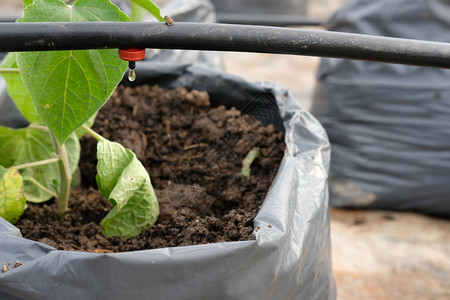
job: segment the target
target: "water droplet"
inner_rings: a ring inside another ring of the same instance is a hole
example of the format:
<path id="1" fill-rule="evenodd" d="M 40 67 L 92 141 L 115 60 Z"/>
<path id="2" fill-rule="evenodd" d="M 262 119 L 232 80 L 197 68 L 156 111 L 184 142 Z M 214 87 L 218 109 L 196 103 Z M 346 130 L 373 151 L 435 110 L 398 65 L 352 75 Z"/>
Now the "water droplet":
<path id="1" fill-rule="evenodd" d="M 128 73 L 128 80 L 132 82 L 135 81 L 136 77 L 136 74 L 134 69 L 130 69 Z"/>

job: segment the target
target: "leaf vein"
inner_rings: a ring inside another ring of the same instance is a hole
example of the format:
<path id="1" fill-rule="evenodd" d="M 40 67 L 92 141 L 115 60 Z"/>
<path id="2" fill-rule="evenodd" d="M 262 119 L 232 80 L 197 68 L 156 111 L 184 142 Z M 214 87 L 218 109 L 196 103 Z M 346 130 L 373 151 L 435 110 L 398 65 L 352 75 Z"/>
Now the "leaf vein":
<path id="1" fill-rule="evenodd" d="M 75 61 L 79 66 L 83 73 L 86 79 L 88 85 L 89 93 L 89 98 L 90 98 L 88 102 L 88 111 L 92 110 L 91 109 L 92 100 L 91 102 L 92 95 L 91 84 L 91 82 L 89 80 L 89 78 L 86 73 L 82 66 L 76 57 L 73 57 Z"/>

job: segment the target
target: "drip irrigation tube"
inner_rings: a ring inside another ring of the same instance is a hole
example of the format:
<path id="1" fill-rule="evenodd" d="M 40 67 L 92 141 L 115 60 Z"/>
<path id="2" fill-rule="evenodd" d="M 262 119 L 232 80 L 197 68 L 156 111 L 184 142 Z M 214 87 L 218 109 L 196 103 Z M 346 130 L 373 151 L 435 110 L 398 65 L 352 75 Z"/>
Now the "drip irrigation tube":
<path id="1" fill-rule="evenodd" d="M 163 23 L 91 22 L 71 23 L 0 23 L 0 52 L 67 50 L 116 48 L 146 48 L 169 49 L 204 50 L 250 52 L 270 53 L 329 57 L 364 60 L 444 68 L 450 68 L 450 44 L 344 33 L 274 27 L 239 25 L 200 23 L 185 23 L 177 22 L 170 26 Z"/>

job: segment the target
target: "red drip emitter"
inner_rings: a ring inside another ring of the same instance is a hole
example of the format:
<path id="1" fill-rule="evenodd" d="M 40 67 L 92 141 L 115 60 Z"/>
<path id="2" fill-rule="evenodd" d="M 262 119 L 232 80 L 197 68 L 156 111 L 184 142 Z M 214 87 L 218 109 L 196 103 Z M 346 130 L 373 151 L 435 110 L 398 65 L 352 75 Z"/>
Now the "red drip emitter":
<path id="1" fill-rule="evenodd" d="M 136 61 L 142 60 L 146 57 L 146 53 L 145 49 L 139 48 L 128 48 L 126 49 L 119 49 L 119 56 L 121 59 L 129 62 L 129 69 L 128 78 L 130 81 L 134 81 L 136 77 L 135 73 Z"/>

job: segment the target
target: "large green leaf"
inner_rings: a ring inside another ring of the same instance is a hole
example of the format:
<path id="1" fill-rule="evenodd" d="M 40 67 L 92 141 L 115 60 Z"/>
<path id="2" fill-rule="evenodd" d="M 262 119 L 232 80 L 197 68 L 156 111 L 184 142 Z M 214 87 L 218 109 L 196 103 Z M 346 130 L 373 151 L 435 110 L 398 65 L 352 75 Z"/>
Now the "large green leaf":
<path id="1" fill-rule="evenodd" d="M 130 0 L 133 2 L 144 8 L 148 11 L 158 20 L 162 22 L 165 22 L 165 20 L 161 15 L 160 8 L 151 1 L 149 0 Z"/>
<path id="2" fill-rule="evenodd" d="M 35 108 L 31 97 L 23 83 L 22 79 L 19 74 L 14 74 L 2 74 L 7 84 L 8 93 L 11 97 L 15 103 L 18 109 L 25 117 L 30 123 L 39 122 L 40 118 Z M 18 68 L 17 61 L 16 63 L 17 53 L 8 53 L 1 63 L 0 68 Z M 84 125 L 91 127 L 95 123 L 96 114 L 94 114 Z M 78 128 L 76 131 L 77 136 L 80 138 L 86 133 L 82 128 Z"/>
<path id="3" fill-rule="evenodd" d="M 0 127 L 0 165 L 7 167 L 44 160 L 54 157 L 54 147 L 49 132 L 41 129 L 37 129 L 30 127 L 18 129 L 14 129 L 6 127 Z M 39 203 L 50 199 L 54 194 L 58 194 L 60 181 L 58 163 L 54 163 L 22 169 L 21 173 L 23 177 L 23 188 L 27 201 Z M 74 133 L 70 135 L 65 144 L 67 150 L 71 172 L 75 172 L 79 160 L 80 152 L 80 147 L 78 138 Z M 39 186 L 43 186 L 46 190 L 43 189 Z"/>
<path id="4" fill-rule="evenodd" d="M 0 165 L 0 217 L 2 217 L 11 223 L 15 223 L 23 213 L 26 207 L 26 201 L 22 189 L 22 178 L 19 172 L 13 167 L 6 169 Z"/>
<path id="5" fill-rule="evenodd" d="M 17 54 L 17 61 L 22 79 L 32 98 L 38 114 L 60 143 L 61 145 L 72 132 L 89 120 L 103 105 L 108 99 L 122 78 L 128 64 L 118 57 L 117 50 L 79 50 L 77 51 L 25 52 Z M 70 7 L 58 0 L 36 0 L 24 9 L 24 16 L 17 22 L 43 22 L 100 21 L 126 21 L 130 19 L 114 5 L 107 0 L 80 0 Z"/>
<path id="6" fill-rule="evenodd" d="M 9 94 L 15 103 L 18 109 L 30 123 L 36 122 L 40 120 L 39 116 L 33 104 L 31 97 L 26 88 L 19 74 L 3 74 L 2 75 L 6 82 L 8 91 Z M 0 68 L 18 68 L 16 61 L 17 53 L 8 53 L 0 65 Z"/>
<path id="7" fill-rule="evenodd" d="M 148 174 L 143 166 L 132 151 L 121 146 L 120 144 L 104 139 L 98 142 L 97 149 L 97 156 L 98 160 L 97 171 L 97 183 L 102 195 L 115 206 L 101 222 L 102 233 L 106 236 L 125 236 L 129 237 L 137 235 L 146 228 L 154 224 L 159 214 L 159 206 Z"/>

